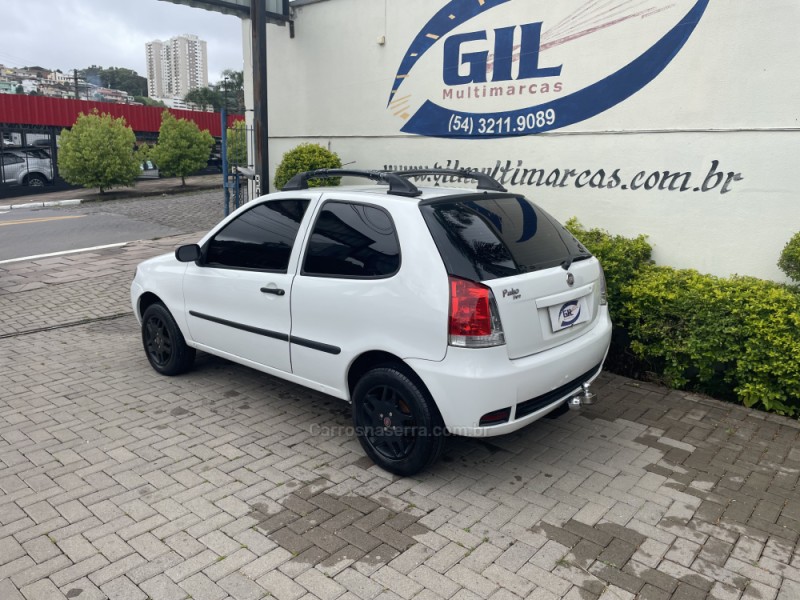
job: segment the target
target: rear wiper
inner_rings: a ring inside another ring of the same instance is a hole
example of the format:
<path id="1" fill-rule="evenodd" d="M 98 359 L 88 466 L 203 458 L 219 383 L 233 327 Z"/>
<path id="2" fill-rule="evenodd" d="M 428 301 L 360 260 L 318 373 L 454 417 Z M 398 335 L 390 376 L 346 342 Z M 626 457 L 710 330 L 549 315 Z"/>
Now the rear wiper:
<path id="1" fill-rule="evenodd" d="M 585 254 L 571 255 L 560 263 L 560 265 L 564 270 L 568 270 L 571 266 L 573 262 L 577 261 L 586 260 L 592 257 L 592 255 L 588 253 L 583 253 Z"/>

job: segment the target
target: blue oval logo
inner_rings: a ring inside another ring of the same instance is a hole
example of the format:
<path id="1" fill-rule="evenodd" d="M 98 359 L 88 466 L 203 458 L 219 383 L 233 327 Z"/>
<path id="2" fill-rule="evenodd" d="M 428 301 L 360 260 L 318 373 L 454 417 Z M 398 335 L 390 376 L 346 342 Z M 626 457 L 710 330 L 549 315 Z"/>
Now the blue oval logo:
<path id="1" fill-rule="evenodd" d="M 661 0 L 619 0 L 611 5 L 587 0 L 577 9 L 547 22 L 530 17 L 528 22 L 507 24 L 488 30 L 462 31 L 462 24 L 514 0 L 452 0 L 432 17 L 411 43 L 396 74 L 388 102 L 390 110 L 405 121 L 402 132 L 427 136 L 458 138 L 492 138 L 531 135 L 561 128 L 592 118 L 631 97 L 663 72 L 689 39 L 706 11 L 710 0 L 697 0 L 681 19 L 640 55 L 597 81 L 576 79 L 575 87 L 584 85 L 572 93 L 564 79 L 577 70 L 575 65 L 550 57 L 548 51 L 600 33 L 654 19 L 660 26 L 680 2 Z M 442 48 L 442 105 L 428 98 L 413 112 L 410 95 L 398 95 L 420 61 L 437 44 Z M 469 111 L 453 108 L 460 103 L 523 107 L 485 112 Z M 547 14 L 552 15 L 561 9 L 547 6 Z M 532 12 L 528 1 L 526 15 Z"/>
<path id="2" fill-rule="evenodd" d="M 573 300 L 563 304 L 559 311 L 559 317 L 560 327 L 567 327 L 576 323 L 580 317 L 581 311 L 580 305 L 578 300 Z"/>

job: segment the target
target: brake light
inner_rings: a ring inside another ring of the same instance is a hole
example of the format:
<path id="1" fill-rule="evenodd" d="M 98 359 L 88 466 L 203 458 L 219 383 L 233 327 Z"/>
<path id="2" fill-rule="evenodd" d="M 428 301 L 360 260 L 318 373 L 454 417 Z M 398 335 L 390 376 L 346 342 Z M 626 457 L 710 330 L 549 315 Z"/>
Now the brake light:
<path id="1" fill-rule="evenodd" d="M 601 264 L 600 269 L 600 305 L 608 305 L 607 287 L 606 280 L 603 269 Z"/>
<path id="2" fill-rule="evenodd" d="M 486 348 L 505 344 L 505 339 L 496 304 L 491 289 L 478 283 L 450 276 L 449 345 L 468 348 Z"/>

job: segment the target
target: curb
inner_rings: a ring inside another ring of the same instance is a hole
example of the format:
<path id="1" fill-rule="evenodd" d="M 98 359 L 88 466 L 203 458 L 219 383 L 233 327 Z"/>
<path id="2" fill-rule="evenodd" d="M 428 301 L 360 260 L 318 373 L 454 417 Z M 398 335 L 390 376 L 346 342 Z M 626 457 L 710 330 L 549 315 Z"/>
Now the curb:
<path id="1" fill-rule="evenodd" d="M 41 202 L 33 202 L 29 203 L 0 206 L 0 211 L 13 209 L 30 208 L 42 208 L 62 206 L 78 205 L 82 203 L 83 199 L 76 199 L 72 200 L 49 201 Z"/>

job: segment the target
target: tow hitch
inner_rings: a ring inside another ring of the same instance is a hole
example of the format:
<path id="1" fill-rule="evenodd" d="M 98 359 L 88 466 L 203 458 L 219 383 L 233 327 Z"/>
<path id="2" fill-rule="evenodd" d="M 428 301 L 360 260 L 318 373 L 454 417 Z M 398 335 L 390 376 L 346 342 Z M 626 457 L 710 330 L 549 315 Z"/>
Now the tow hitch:
<path id="1" fill-rule="evenodd" d="M 583 406 L 589 406 L 595 404 L 597 399 L 597 395 L 591 391 L 591 385 L 589 382 L 582 384 L 582 392 L 569 399 L 568 405 L 571 410 L 578 410 Z"/>

